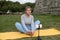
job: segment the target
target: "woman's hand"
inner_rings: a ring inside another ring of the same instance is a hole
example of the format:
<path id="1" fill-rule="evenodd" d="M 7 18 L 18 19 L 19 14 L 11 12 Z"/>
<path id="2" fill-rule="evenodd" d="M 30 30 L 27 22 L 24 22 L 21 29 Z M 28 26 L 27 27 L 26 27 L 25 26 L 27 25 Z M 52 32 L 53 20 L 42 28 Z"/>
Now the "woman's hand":
<path id="1" fill-rule="evenodd" d="M 28 35 L 33 36 L 34 33 L 31 31 L 25 33 Z"/>

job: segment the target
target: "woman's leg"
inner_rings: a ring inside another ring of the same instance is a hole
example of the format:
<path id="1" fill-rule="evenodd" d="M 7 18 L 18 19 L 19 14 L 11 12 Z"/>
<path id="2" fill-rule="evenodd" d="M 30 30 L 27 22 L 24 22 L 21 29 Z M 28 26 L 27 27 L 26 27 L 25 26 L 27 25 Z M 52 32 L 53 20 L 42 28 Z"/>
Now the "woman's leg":
<path id="1" fill-rule="evenodd" d="M 34 26 L 32 31 L 34 32 L 37 28 L 37 27 L 35 26 L 40 24 L 40 21 L 38 20 L 34 22 Z"/>
<path id="2" fill-rule="evenodd" d="M 38 20 L 37 21 L 36 20 L 34 24 L 36 25 L 39 25 L 40 23 L 40 21 Z"/>
<path id="3" fill-rule="evenodd" d="M 33 30 L 31 31 L 33 32 L 38 28 L 35 26 L 40 24 L 40 21 L 38 20 L 34 22 L 34 27 L 32 27 Z M 26 27 L 30 30 L 31 30 L 31 25 L 26 25 Z"/>
<path id="4" fill-rule="evenodd" d="M 31 29 L 31 25 L 27 24 L 26 26 L 30 31 Z"/>
<path id="5" fill-rule="evenodd" d="M 16 22 L 15 25 L 18 30 L 25 33 L 27 32 L 25 30 L 19 22 Z"/>

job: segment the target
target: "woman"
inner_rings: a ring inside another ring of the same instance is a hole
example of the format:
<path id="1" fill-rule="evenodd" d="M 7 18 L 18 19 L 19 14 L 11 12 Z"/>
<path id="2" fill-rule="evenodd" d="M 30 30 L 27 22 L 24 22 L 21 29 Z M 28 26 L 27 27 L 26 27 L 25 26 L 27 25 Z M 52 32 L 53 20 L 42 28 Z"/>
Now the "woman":
<path id="1" fill-rule="evenodd" d="M 40 21 L 38 20 L 34 22 L 34 18 L 31 14 L 31 7 L 27 6 L 25 9 L 25 13 L 21 16 L 21 24 L 18 22 L 15 23 L 16 28 L 20 31 L 31 36 L 33 35 L 35 30 L 37 29 L 37 25 L 41 24 L 40 23 Z"/>

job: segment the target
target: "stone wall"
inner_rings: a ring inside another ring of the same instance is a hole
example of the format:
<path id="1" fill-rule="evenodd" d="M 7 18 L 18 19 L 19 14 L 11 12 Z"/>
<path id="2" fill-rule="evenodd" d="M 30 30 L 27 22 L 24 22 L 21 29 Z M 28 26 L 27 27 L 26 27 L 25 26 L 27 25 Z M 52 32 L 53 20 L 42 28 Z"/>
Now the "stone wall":
<path id="1" fill-rule="evenodd" d="M 60 15 L 60 0 L 36 0 L 36 3 L 33 13 L 40 14 L 46 14 L 50 13 L 51 14 Z"/>

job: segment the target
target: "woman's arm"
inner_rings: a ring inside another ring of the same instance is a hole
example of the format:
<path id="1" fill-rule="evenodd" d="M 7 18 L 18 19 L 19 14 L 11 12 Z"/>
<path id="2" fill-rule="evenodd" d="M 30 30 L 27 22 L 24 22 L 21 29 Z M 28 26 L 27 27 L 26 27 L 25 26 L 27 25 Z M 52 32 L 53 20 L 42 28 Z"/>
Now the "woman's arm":
<path id="1" fill-rule="evenodd" d="M 24 29 L 28 32 L 29 31 L 26 26 L 24 20 L 24 18 L 25 17 L 21 16 L 21 22 Z"/>
<path id="2" fill-rule="evenodd" d="M 32 15 L 32 21 L 31 26 L 32 32 L 34 32 L 34 28 L 33 30 L 34 26 L 34 17 Z"/>

